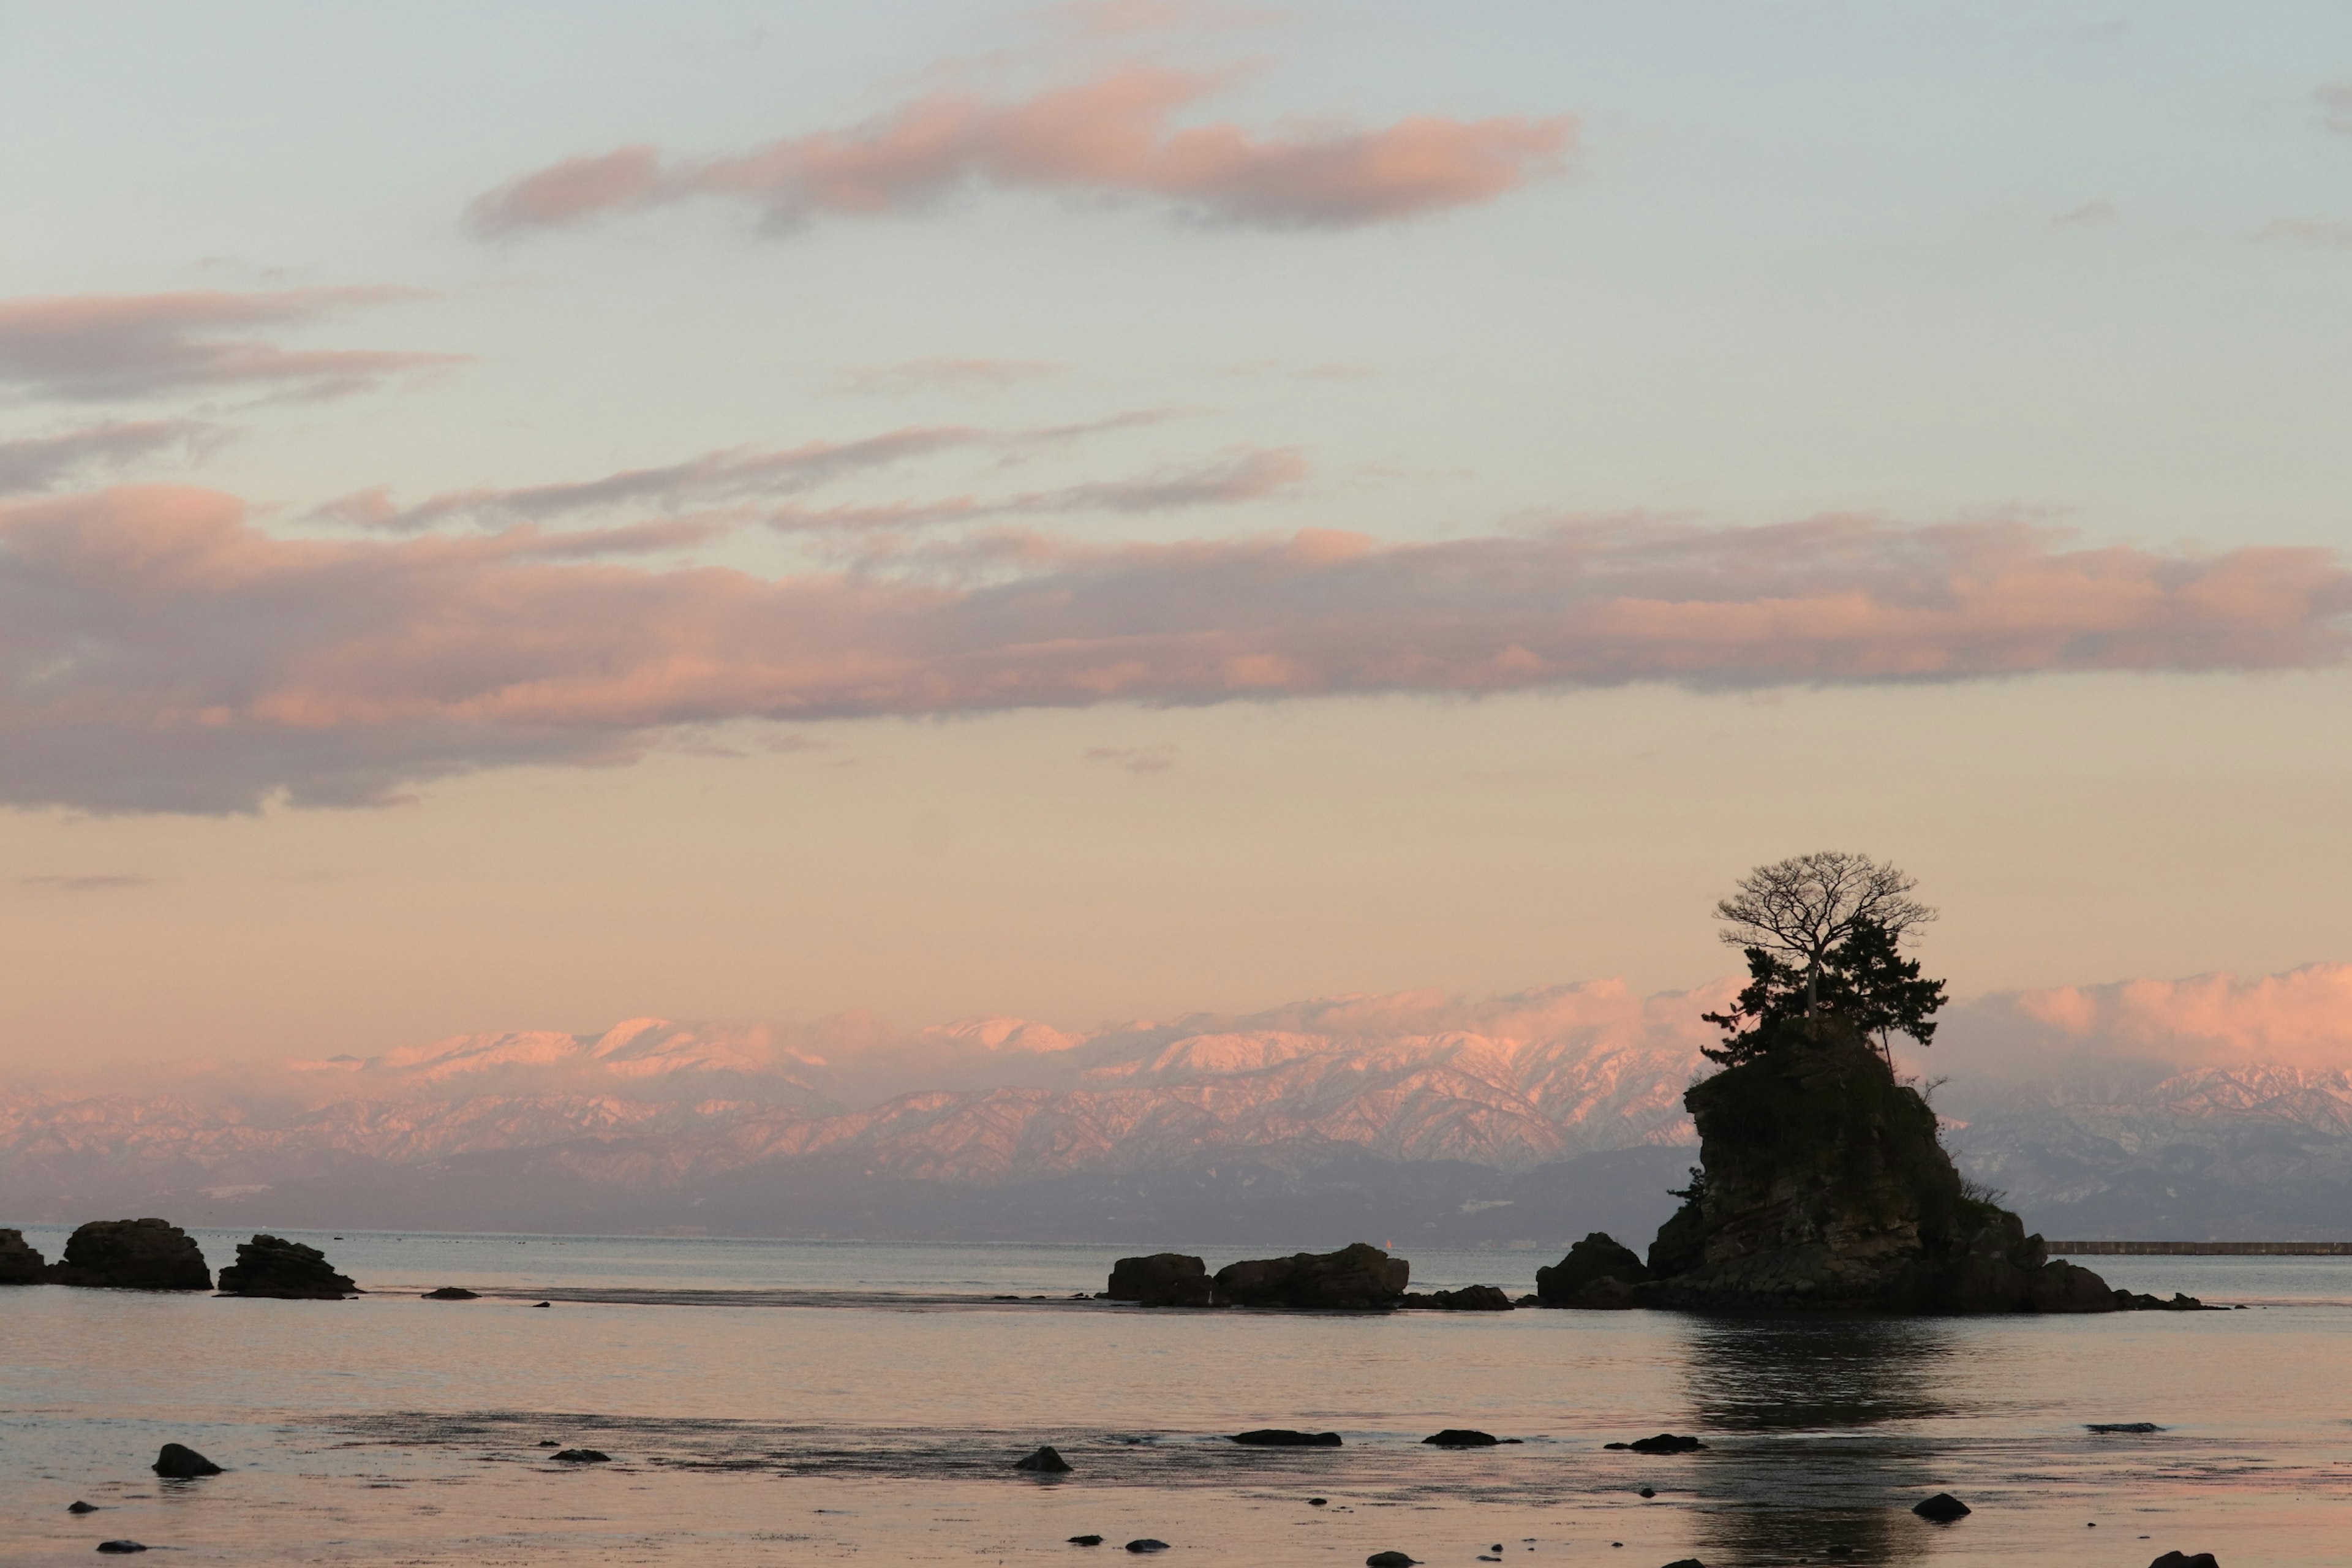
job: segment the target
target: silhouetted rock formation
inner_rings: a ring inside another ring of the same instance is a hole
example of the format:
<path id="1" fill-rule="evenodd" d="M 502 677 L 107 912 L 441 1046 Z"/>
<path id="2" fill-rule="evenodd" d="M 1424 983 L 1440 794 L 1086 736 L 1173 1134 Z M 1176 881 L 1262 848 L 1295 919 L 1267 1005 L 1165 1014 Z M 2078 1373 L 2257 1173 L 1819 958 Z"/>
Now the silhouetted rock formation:
<path id="1" fill-rule="evenodd" d="M 352 1279 L 334 1270 L 319 1248 L 259 1233 L 248 1242 L 237 1245 L 236 1262 L 219 1272 L 218 1288 L 222 1294 L 283 1299 L 338 1300 L 360 1292 Z"/>
<path id="2" fill-rule="evenodd" d="M 222 1474 L 222 1468 L 196 1451 L 178 1443 L 166 1443 L 161 1447 L 157 1460 L 151 1467 L 155 1474 L 165 1479 L 191 1479 Z"/>
<path id="3" fill-rule="evenodd" d="M 1202 1258 L 1171 1252 L 1118 1259 L 1110 1274 L 1106 1297 L 1111 1300 L 1134 1301 L 1146 1306 L 1211 1306 L 1211 1285 Z"/>
<path id="4" fill-rule="evenodd" d="M 1498 1311 L 1515 1310 L 1515 1304 L 1509 1296 L 1497 1286 L 1475 1285 L 1453 1289 L 1424 1293 L 1408 1293 L 1400 1299 L 1398 1305 L 1408 1308 L 1456 1311 Z"/>
<path id="5" fill-rule="evenodd" d="M 20 1229 L 0 1229 L 0 1285 L 32 1285 L 43 1282 L 45 1275 L 43 1256 L 25 1241 Z"/>
<path id="6" fill-rule="evenodd" d="M 1640 1257 L 1601 1232 L 1593 1232 L 1573 1246 L 1559 1264 L 1537 1269 L 1537 1297 L 1544 1306 L 1617 1308 L 1633 1305 L 1630 1287 L 1648 1281 L 1652 1274 Z"/>
<path id="7" fill-rule="evenodd" d="M 1052 1446 L 1042 1446 L 1029 1455 L 1014 1462 L 1013 1468 L 1019 1470 L 1045 1473 L 1068 1473 L 1073 1468 Z"/>
<path id="8" fill-rule="evenodd" d="M 1290 1429 L 1255 1429 L 1250 1431 L 1231 1435 L 1228 1440 L 1246 1446 L 1287 1447 L 1343 1447 L 1341 1436 L 1334 1432 L 1309 1433 Z"/>
<path id="9" fill-rule="evenodd" d="M 205 1290 L 212 1288 L 212 1276 L 197 1244 L 177 1226 L 152 1217 L 84 1223 L 68 1238 L 60 1261 L 48 1267 L 44 1276 L 48 1283 L 72 1286 L 159 1290 Z"/>
<path id="10" fill-rule="evenodd" d="M 1410 1263 L 1360 1241 L 1328 1255 L 1298 1254 L 1289 1258 L 1236 1262 L 1218 1271 L 1212 1283 L 1213 1297 L 1221 1304 L 1337 1310 L 1384 1310 L 1399 1305 L 1410 1278 Z"/>
<path id="11" fill-rule="evenodd" d="M 471 1300 L 480 1299 L 478 1293 L 458 1287 L 446 1286 L 422 1294 L 422 1299 L 436 1300 Z"/>
<path id="12" fill-rule="evenodd" d="M 1789 1022 L 1769 1052 L 1696 1084 L 1684 1098 L 1701 1135 L 1703 1173 L 1683 1208 L 1660 1229 L 1647 1262 L 1654 1279 L 1633 1291 L 1640 1304 L 1697 1309 L 1811 1309 L 1964 1312 L 2116 1310 L 2118 1295 L 2087 1269 L 2047 1258 L 2042 1237 L 2026 1236 L 2018 1216 L 1969 1194 L 1937 1139 L 1935 1114 L 1915 1090 L 1898 1084 L 1884 1059 L 1845 1021 L 1828 1016 Z"/>

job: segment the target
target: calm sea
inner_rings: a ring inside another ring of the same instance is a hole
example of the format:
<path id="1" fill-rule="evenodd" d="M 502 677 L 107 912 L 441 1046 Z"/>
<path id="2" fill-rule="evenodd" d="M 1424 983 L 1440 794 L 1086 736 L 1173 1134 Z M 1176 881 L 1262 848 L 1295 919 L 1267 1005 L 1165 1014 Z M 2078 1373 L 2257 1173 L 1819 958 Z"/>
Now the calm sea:
<path id="1" fill-rule="evenodd" d="M 1345 1316 L 1149 1311 L 1067 1298 L 1099 1288 L 1119 1248 L 376 1235 L 305 1235 L 373 1294 L 335 1304 L 43 1289 L 0 1290 L 0 1563 L 85 1563 L 106 1538 L 208 1561 L 373 1564 L 1094 1562 L 1142 1536 L 1170 1542 L 1165 1563 L 1349 1565 L 1393 1549 L 1432 1564 L 1851 1563 L 2143 1566 L 2165 1549 L 2216 1552 L 2227 1568 L 2352 1562 L 2352 1259 L 2096 1258 L 2112 1283 L 2250 1304 L 2230 1313 L 1888 1321 L 1728 1321 L 1643 1312 Z M 1499 1284 L 1517 1294 L 1553 1255 L 1491 1251 L 1414 1256 L 1415 1285 Z M 1244 1450 L 1221 1435 L 1270 1424 L 1340 1431 L 1339 1450 Z M 144 1468 L 164 1440 L 185 1441 L 231 1468 L 205 1481 L 161 1483 Z M 1700 1435 L 1705 1452 L 1652 1459 L 1601 1446 L 1664 1430 Z M 1449 1426 L 1526 1439 L 1517 1447 L 1445 1451 L 1419 1439 Z M 1943 1528 L 1907 1511 L 1932 1491 L 1952 1490 L 1977 1511 Z M 1075 1471 L 1042 1479 L 1009 1467 L 1039 1442 L 1056 1445 Z M 546 1443 L 602 1448 L 612 1465 L 559 1466 Z M 471 1303 L 419 1300 L 444 1283 L 484 1292 Z M 198 1233 L 215 1268 L 242 1237 Z M 2088 1424 L 2142 1420 L 2162 1431 L 2095 1435 Z M 1244 1249 L 1171 1243 L 1221 1265 Z M 33 1226 L 27 1237 L 54 1258 L 64 1233 Z"/>

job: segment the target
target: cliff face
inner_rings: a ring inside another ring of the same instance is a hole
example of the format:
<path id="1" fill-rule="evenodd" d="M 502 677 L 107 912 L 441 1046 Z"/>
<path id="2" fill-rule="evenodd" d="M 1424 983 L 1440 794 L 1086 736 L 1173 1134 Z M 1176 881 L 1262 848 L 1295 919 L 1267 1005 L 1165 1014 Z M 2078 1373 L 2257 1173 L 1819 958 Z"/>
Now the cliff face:
<path id="1" fill-rule="evenodd" d="M 2041 1237 L 2027 1237 L 2017 1215 L 1969 1195 L 1937 1138 L 1935 1114 L 1916 1092 L 1897 1083 L 1880 1057 L 1843 1021 L 1826 1017 L 1795 1024 L 1769 1056 L 1723 1071 L 1692 1088 L 1685 1098 L 1702 1138 L 1702 1177 L 1682 1210 L 1661 1229 L 1647 1261 L 1656 1279 L 1638 1292 L 1654 1305 L 1925 1311 L 2108 1310 L 2116 1304 L 2104 1282 L 2085 1269 L 2047 1259 Z"/>

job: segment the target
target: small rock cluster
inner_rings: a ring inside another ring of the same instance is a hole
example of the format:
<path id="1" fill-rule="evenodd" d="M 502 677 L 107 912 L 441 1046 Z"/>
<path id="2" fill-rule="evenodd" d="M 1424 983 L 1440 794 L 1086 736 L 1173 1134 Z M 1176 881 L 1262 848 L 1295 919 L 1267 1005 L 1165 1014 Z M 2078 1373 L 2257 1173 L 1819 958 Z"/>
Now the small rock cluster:
<path id="1" fill-rule="evenodd" d="M 1302 1253 L 1286 1258 L 1238 1261 L 1209 1276 L 1202 1258 L 1171 1252 L 1118 1260 L 1102 1299 L 1154 1306 L 1209 1307 L 1232 1306 L 1331 1310 L 1388 1310 L 1405 1304 L 1410 1263 L 1360 1241 L 1327 1255 Z"/>

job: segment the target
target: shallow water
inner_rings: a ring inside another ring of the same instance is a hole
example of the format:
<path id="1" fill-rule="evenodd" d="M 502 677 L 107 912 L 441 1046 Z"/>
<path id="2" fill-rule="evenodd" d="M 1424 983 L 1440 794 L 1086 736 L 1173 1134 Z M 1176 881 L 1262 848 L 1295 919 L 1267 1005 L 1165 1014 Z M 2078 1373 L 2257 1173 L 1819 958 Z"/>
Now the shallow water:
<path id="1" fill-rule="evenodd" d="M 37 1289 L 0 1293 L 0 1563 L 87 1562 L 97 1541 L 122 1536 L 207 1559 L 335 1563 L 1068 1561 L 1074 1533 L 1169 1541 L 1168 1563 L 1353 1564 L 1391 1547 L 1432 1563 L 1703 1561 L 1712 1567 L 1798 1562 L 2142 1564 L 2171 1546 L 2265 1565 L 2343 1563 L 2352 1506 L 2352 1258 L 2098 1258 L 2113 1283 L 2256 1304 L 2244 1312 L 2042 1319 L 1791 1321 L 1548 1311 L 1385 1316 L 1151 1311 L 1086 1300 L 1122 1248 L 379 1236 L 308 1237 L 375 1294 L 337 1304 Z M 1485 1251 L 1415 1258 L 1416 1284 L 1531 1286 L 1537 1254 Z M 1339 1450 L 1244 1450 L 1220 1435 L 1265 1424 L 1339 1430 Z M 217 1479 L 163 1484 L 143 1469 L 163 1440 L 185 1441 L 232 1468 Z M 1600 1447 L 1664 1429 L 1702 1435 L 1705 1452 L 1652 1459 Z M 1418 1439 L 1451 1425 L 1527 1439 L 1514 1447 L 1440 1452 Z M 1076 1468 L 1058 1480 L 1012 1472 L 1011 1459 L 1047 1441 Z M 1979 1511 L 1940 1529 L 1906 1510 L 1943 1489 Z M 582 1469 L 551 1463 L 542 1441 L 601 1447 L 615 1463 Z M 2141 1420 L 2166 1427 L 2153 1436 L 2092 1435 L 2085 1423 Z M 448 1282 L 486 1292 L 477 1302 L 425 1302 L 415 1293 Z M 240 1237 L 199 1233 L 216 1268 Z M 53 1258 L 63 1233 L 27 1232 Z M 1237 1249 L 1192 1247 L 1220 1264 Z"/>

